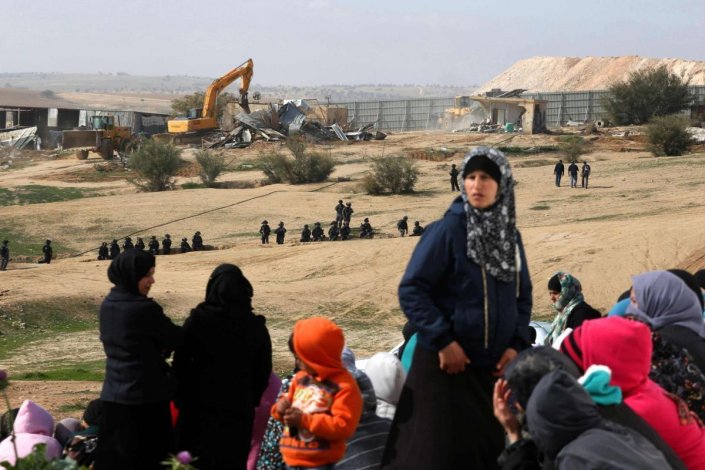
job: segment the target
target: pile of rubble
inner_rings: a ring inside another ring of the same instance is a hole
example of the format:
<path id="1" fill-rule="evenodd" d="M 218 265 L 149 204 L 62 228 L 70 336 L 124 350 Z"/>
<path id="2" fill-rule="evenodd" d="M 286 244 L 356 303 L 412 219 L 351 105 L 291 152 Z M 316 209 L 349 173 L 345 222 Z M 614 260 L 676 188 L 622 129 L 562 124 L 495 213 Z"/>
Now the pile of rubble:
<path id="1" fill-rule="evenodd" d="M 219 131 L 204 139 L 204 148 L 222 147 L 227 148 L 243 148 L 248 146 L 255 140 L 273 141 L 280 141 L 292 136 L 301 135 L 314 142 L 335 141 L 355 141 L 382 140 L 387 137 L 385 133 L 374 130 L 374 123 L 355 130 L 346 130 L 337 123 L 326 125 L 319 116 L 312 112 L 312 108 L 303 100 L 287 101 L 280 105 L 270 105 L 268 109 L 262 109 L 249 114 L 242 112 L 235 116 L 236 127 L 229 132 Z"/>

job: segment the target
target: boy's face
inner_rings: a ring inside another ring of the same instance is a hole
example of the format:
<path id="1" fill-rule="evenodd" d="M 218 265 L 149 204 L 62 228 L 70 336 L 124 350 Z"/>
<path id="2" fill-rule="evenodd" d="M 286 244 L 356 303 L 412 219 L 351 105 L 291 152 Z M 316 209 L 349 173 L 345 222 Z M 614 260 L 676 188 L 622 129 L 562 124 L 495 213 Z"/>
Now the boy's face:
<path id="1" fill-rule="evenodd" d="M 300 369 L 313 376 L 316 376 L 317 374 L 315 370 L 309 366 L 302 360 L 297 356 L 295 356 L 296 363 L 299 369 Z"/>

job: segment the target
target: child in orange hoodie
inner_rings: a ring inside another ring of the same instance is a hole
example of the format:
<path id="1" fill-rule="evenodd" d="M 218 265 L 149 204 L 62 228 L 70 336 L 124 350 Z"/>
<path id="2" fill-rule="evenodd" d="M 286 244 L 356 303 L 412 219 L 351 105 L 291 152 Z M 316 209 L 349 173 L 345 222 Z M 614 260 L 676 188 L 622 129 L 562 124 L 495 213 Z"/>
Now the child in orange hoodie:
<path id="1" fill-rule="evenodd" d="M 280 443 L 280 450 L 289 469 L 313 469 L 330 470 L 345 454 L 345 441 L 354 434 L 362 411 L 362 400 L 360 391 L 355 380 L 342 364 L 341 353 L 344 346 L 344 338 L 342 330 L 327 318 L 316 317 L 299 321 L 295 324 L 290 342 L 300 370 L 293 378 L 288 393 L 281 396 L 272 408 L 272 416 L 286 425 Z"/>

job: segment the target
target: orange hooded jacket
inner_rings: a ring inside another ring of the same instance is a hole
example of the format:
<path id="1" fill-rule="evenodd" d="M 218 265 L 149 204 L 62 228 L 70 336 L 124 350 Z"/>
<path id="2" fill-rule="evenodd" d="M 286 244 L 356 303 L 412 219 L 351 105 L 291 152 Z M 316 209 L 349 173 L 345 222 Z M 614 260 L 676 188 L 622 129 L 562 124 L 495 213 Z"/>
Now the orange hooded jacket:
<path id="1" fill-rule="evenodd" d="M 316 372 L 315 376 L 300 370 L 293 378 L 288 392 L 286 396 L 294 408 L 298 408 L 303 412 L 299 429 L 292 429 L 285 427 L 280 443 L 280 449 L 286 465 L 310 467 L 326 465 L 339 461 L 345 454 L 345 441 L 354 434 L 360 418 L 362 409 L 362 400 L 360 391 L 355 380 L 342 364 L 341 355 L 344 344 L 343 331 L 329 319 L 318 317 L 296 322 L 293 332 L 294 349 L 297 357 Z M 278 413 L 275 403 L 271 411 L 273 418 L 282 421 L 283 416 Z"/>

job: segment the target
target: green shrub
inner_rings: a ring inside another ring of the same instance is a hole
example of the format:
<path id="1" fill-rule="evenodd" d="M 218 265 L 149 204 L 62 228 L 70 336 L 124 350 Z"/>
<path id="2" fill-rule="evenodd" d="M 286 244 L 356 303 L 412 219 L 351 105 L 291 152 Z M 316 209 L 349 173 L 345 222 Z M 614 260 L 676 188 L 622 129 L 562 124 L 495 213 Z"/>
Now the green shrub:
<path id="1" fill-rule="evenodd" d="M 362 189 L 369 194 L 377 195 L 389 192 L 393 194 L 412 193 L 418 179 L 419 171 L 415 163 L 408 158 L 401 156 L 389 156 L 376 159 L 372 164 L 372 170 L 362 179 Z"/>
<path id="2" fill-rule="evenodd" d="M 577 161 L 579 157 L 589 152 L 589 144 L 585 141 L 583 137 L 576 135 L 571 135 L 567 136 L 561 136 L 559 139 L 559 147 L 562 154 L 566 157 L 567 161 Z"/>
<path id="3" fill-rule="evenodd" d="M 140 149 L 133 154 L 130 159 L 130 167 L 138 176 L 130 181 L 140 188 L 150 192 L 168 190 L 173 186 L 174 177 L 184 162 L 180 156 L 180 150 L 171 144 L 159 142 L 155 140 L 147 140 Z"/>
<path id="4" fill-rule="evenodd" d="M 278 149 L 260 155 L 260 167 L 267 177 L 270 183 L 277 183 L 286 182 L 292 184 L 314 183 L 325 181 L 335 168 L 334 160 L 329 156 L 316 152 L 309 152 L 304 141 L 299 139 L 287 139 L 286 146 L 292 156 L 286 155 Z"/>
<path id="5" fill-rule="evenodd" d="M 610 86 L 611 97 L 604 101 L 604 105 L 613 122 L 618 125 L 639 124 L 645 124 L 655 116 L 664 116 L 676 113 L 690 106 L 693 99 L 688 89 L 688 82 L 683 80 L 678 76 L 669 72 L 665 65 L 661 67 L 632 72 L 627 80 Z"/>
<path id="6" fill-rule="evenodd" d="M 215 187 L 215 181 L 226 168 L 224 156 L 207 150 L 202 150 L 195 153 L 196 160 L 200 167 L 199 175 L 203 183 L 207 187 Z"/>
<path id="7" fill-rule="evenodd" d="M 647 130 L 648 146 L 650 151 L 656 156 L 678 156 L 689 150 L 690 146 L 694 144 L 693 138 L 687 130 L 690 121 L 680 116 L 672 115 L 653 119 L 648 125 Z"/>

